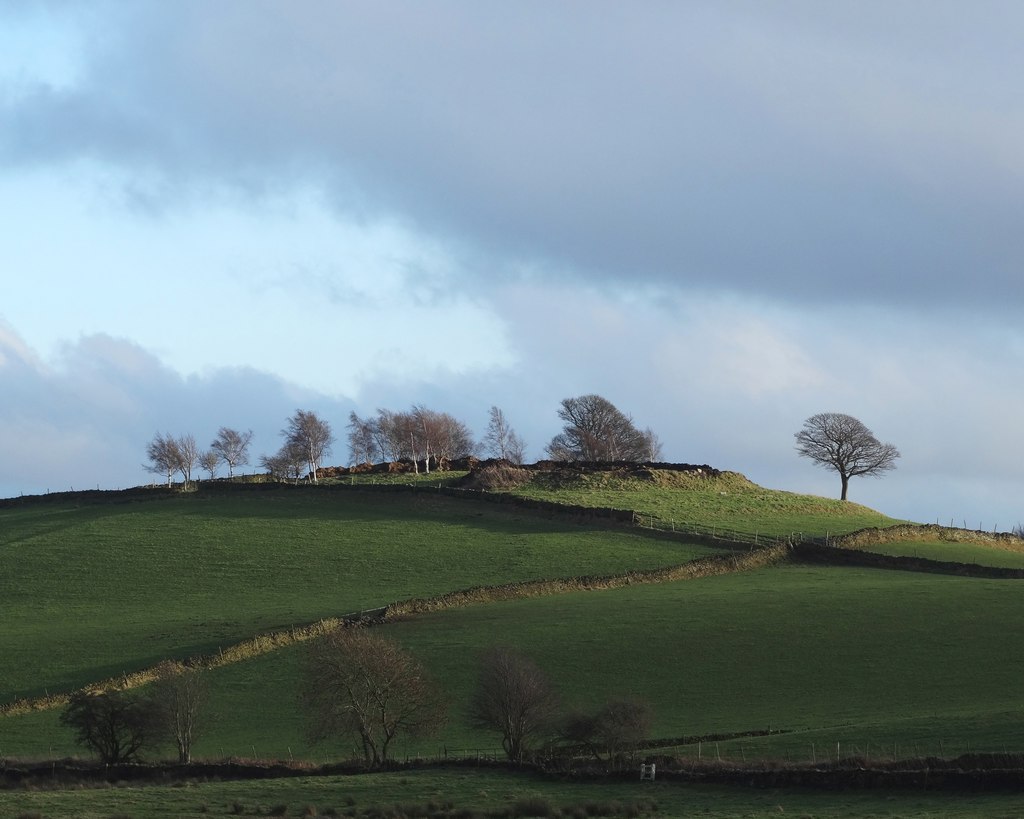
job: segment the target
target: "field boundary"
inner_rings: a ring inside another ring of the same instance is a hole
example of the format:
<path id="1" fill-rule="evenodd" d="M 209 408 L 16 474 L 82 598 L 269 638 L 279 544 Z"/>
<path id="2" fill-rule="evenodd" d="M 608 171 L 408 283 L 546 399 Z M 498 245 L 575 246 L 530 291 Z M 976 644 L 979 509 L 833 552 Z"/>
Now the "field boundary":
<path id="1" fill-rule="evenodd" d="M 964 563 L 949 561 L 941 561 L 911 556 L 895 556 L 826 544 L 822 541 L 806 540 L 792 544 L 793 557 L 802 562 L 819 565 L 847 566 L 907 571 L 987 579 L 1024 579 L 1024 569 L 1019 568 L 987 566 L 975 563 Z"/>
<path id="2" fill-rule="evenodd" d="M 480 603 L 499 602 L 583 591 L 599 591 L 641 584 L 654 584 L 715 576 L 761 568 L 788 560 L 791 554 L 789 545 L 781 544 L 740 554 L 713 555 L 674 566 L 609 575 L 593 575 L 473 587 L 426 598 L 413 598 L 330 618 L 324 618 L 309 624 L 261 634 L 210 654 L 191 657 L 183 661 L 169 661 L 180 670 L 217 668 L 266 654 L 277 649 L 314 639 L 340 626 L 371 626 L 415 615 L 458 608 Z M 165 663 L 90 684 L 78 690 L 89 693 L 136 688 L 156 680 L 166 667 Z M 37 698 L 27 698 L 0 705 L 0 718 L 63 707 L 76 691 Z"/>
<path id="3" fill-rule="evenodd" d="M 854 758 L 815 763 L 788 763 L 771 760 L 742 764 L 714 761 L 700 762 L 679 760 L 672 757 L 646 756 L 644 760 L 656 763 L 658 782 L 684 784 L 712 783 L 760 788 L 812 788 L 826 790 L 873 790 L 898 789 L 965 792 L 1000 789 L 1020 790 L 1024 785 L 1024 757 L 1018 754 L 970 754 L 952 758 L 912 758 L 895 762 Z M 165 785 L 170 782 L 207 781 L 236 781 L 306 777 L 348 776 L 382 772 L 353 761 L 317 765 L 233 759 L 217 762 L 106 765 L 68 759 L 42 762 L 8 764 L 0 769 L 0 789 L 33 788 L 65 789 L 85 785 Z M 410 770 L 484 768 L 505 770 L 527 776 L 541 776 L 562 781 L 635 781 L 640 762 L 608 769 L 609 765 L 574 761 L 570 770 L 553 763 L 514 764 L 506 760 L 467 757 L 431 760 L 423 759 L 389 763 L 384 772 L 399 775 Z"/>

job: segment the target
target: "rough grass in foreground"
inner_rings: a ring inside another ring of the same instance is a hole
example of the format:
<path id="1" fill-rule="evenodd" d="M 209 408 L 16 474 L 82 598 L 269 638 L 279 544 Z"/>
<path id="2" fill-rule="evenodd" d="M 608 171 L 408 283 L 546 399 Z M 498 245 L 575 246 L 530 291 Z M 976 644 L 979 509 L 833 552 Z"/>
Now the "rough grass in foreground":
<path id="1" fill-rule="evenodd" d="M 14 817 L 37 814 L 50 819 L 110 819 L 116 815 L 138 819 L 209 819 L 213 817 L 268 816 L 372 817 L 437 816 L 471 819 L 513 818 L 516 803 L 550 807 L 552 815 L 567 819 L 606 816 L 701 817 L 723 819 L 740 816 L 763 819 L 787 816 L 853 819 L 875 816 L 932 819 L 939 816 L 1006 817 L 1024 815 L 1024 795 L 1012 793 L 876 792 L 755 789 L 700 785 L 681 785 L 665 782 L 567 782 L 497 771 L 468 769 L 464 770 L 426 770 L 341 777 L 304 777 L 263 781 L 194 783 L 183 787 L 160 786 L 48 791 L 0 791 L 0 815 Z"/>

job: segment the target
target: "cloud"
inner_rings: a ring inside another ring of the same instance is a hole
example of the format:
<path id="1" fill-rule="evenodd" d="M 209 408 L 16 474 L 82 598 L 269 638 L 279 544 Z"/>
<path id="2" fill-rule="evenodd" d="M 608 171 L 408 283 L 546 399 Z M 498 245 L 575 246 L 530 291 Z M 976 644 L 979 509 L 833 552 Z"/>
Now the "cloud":
<path id="1" fill-rule="evenodd" d="M 249 368 L 220 369 L 204 377 L 183 378 L 133 342 L 102 335 L 89 336 L 65 344 L 54 362 L 44 362 L 27 348 L 12 328 L 0 326 L 0 389 L 6 398 L 0 409 L 0 497 L 98 487 L 109 489 L 144 484 L 153 479 L 144 470 L 146 443 L 157 433 L 194 434 L 203 448 L 222 425 L 255 430 L 254 455 L 276 451 L 285 419 L 300 407 L 330 414 L 333 419 L 345 417 L 350 406 Z"/>
<path id="2" fill-rule="evenodd" d="M 90 31 L 79 84 L 72 88 L 43 86 L 6 104 L 3 151 L 9 163 L 83 157 L 163 175 L 176 189 L 220 179 L 253 194 L 300 180 L 322 184 L 341 213 L 374 217 L 395 215 L 429 233 L 508 261 L 545 262 L 549 274 L 752 292 L 800 303 L 897 303 L 909 308 L 954 305 L 1004 311 L 1007 299 L 1024 295 L 1017 271 L 1023 240 L 1010 214 L 1020 209 L 1020 122 L 1007 81 L 1023 58 L 1005 33 L 1022 15 L 1017 7 L 996 3 L 992 15 L 965 15 L 950 6 L 876 4 L 823 11 L 804 4 L 658 4 L 637 9 L 613 3 L 482 7 L 458 3 L 372 7 L 311 1 L 300 3 L 252 2 L 111 5 L 79 23 Z"/>
<path id="3" fill-rule="evenodd" d="M 34 44 L 0 51 L 0 171 L 8 232 L 0 262 L 12 275 L 3 310 L 18 328 L 0 329 L 6 485 L 14 491 L 58 477 L 114 485 L 139 479 L 143 444 L 157 430 L 209 435 L 222 423 L 252 428 L 271 450 L 285 417 L 308 400 L 335 418 L 422 403 L 463 417 L 480 431 L 491 403 L 501 405 L 538 458 L 557 428 L 556 405 L 564 397 L 597 391 L 661 435 L 668 457 L 736 469 L 767 485 L 833 494 L 832 477 L 795 458 L 791 434 L 815 411 L 849 411 L 904 452 L 898 471 L 853 492 L 890 512 L 928 519 L 990 498 L 1007 518 L 1022 443 L 1015 415 L 1024 338 L 1014 322 L 1021 297 L 1021 121 L 1014 82 L 1024 59 L 1014 37 L 1024 14 L 1016 4 L 994 2 L 982 14 L 952 3 L 703 2 L 630 6 L 612 2 L 486 6 L 453 2 L 368 5 L 274 0 L 140 3 L 7 5 L 0 16 Z"/>

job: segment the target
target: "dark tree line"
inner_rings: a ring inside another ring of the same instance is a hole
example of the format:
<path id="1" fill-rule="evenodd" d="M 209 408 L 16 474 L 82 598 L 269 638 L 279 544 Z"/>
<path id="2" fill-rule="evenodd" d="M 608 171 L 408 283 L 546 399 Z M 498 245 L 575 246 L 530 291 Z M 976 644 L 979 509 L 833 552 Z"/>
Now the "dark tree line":
<path id="1" fill-rule="evenodd" d="M 144 694 L 129 691 L 79 692 L 72 696 L 60 717 L 61 724 L 73 730 L 80 745 L 96 753 L 104 764 L 116 764 L 137 761 L 142 751 L 168 744 L 175 746 L 180 763 L 190 763 L 193 745 L 203 729 L 208 692 L 206 678 L 198 670 L 184 668 L 168 661 L 159 667 L 157 679 Z"/>
<path id="2" fill-rule="evenodd" d="M 309 643 L 305 652 L 298 702 L 307 719 L 310 740 L 352 738 L 360 745 L 366 765 L 383 768 L 389 761 L 394 740 L 398 737 L 434 735 L 447 721 L 449 704 L 442 688 L 413 654 L 395 641 L 359 625 L 337 627 Z M 631 758 L 648 734 L 650 717 L 646 703 L 626 698 L 612 699 L 595 710 L 566 710 L 549 677 L 530 658 L 513 648 L 494 646 L 479 657 L 477 683 L 468 706 L 472 726 L 498 736 L 508 760 L 518 763 L 559 750 L 573 757 L 583 753 L 606 762 Z M 169 661 L 159 666 L 156 681 L 142 691 L 79 692 L 71 698 L 59 721 L 74 732 L 79 743 L 108 764 L 132 762 L 162 747 L 173 746 L 181 764 L 191 763 L 193 746 L 207 724 L 209 693 L 205 673 Z"/>

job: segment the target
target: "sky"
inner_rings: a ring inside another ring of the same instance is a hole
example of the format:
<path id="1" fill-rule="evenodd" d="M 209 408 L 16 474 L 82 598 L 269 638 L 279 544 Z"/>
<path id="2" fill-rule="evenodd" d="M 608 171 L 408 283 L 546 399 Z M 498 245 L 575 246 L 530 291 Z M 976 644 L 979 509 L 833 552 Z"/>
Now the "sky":
<path id="1" fill-rule="evenodd" d="M 277 451 L 288 416 L 301 407 L 328 419 L 338 439 L 327 463 L 347 464 L 347 417 L 421 405 L 458 416 L 482 438 L 491 406 L 499 406 L 537 460 L 559 429 L 558 404 L 566 397 L 598 393 L 660 437 L 665 459 L 736 471 L 769 488 L 838 497 L 839 477 L 796 455 L 793 435 L 816 412 L 848 412 L 901 452 L 896 471 L 851 482 L 850 498 L 897 517 L 1004 531 L 1022 522 L 1024 367 L 1024 85 L 1024 6 L 1015 2 L 773 0 L 646 2 L 346 2 L 342 0 L 0 1 L 0 496 L 147 484 L 145 446 L 156 433 L 193 434 L 204 447 L 222 426 L 254 430 L 253 459 Z"/>

